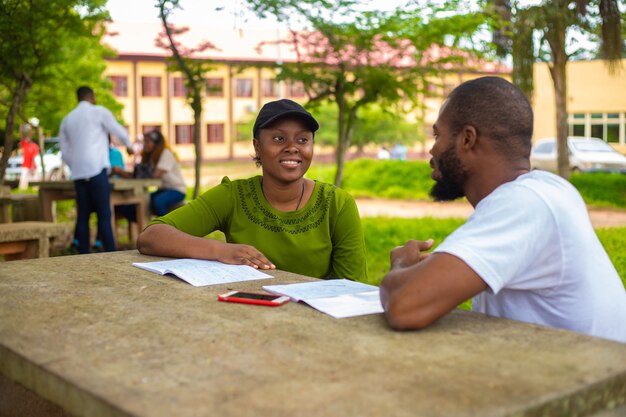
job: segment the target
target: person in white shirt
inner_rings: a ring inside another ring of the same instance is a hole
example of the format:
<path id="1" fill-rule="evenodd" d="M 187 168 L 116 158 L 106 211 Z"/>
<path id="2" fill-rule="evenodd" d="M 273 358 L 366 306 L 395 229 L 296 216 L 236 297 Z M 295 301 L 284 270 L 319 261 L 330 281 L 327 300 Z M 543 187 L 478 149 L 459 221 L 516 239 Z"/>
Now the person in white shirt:
<path id="1" fill-rule="evenodd" d="M 476 210 L 468 221 L 449 236 L 431 253 L 423 253 L 433 246 L 433 240 L 411 241 L 391 251 L 391 269 L 381 283 L 381 299 L 388 322 L 395 330 L 424 328 L 472 296 L 472 310 L 485 314 L 574 331 L 626 343 L 626 292 L 618 274 L 593 230 L 584 201 L 574 187 L 562 178 L 547 172 L 530 170 L 529 158 L 533 123 L 532 109 L 524 94 L 511 83 L 499 77 L 483 77 L 462 84 L 453 91 L 444 103 L 434 126 L 435 143 L 431 150 L 432 177 L 436 182 L 430 194 L 437 200 L 450 200 L 465 196 Z"/>
<path id="2" fill-rule="evenodd" d="M 60 146 L 63 160 L 71 170 L 76 192 L 77 213 L 76 232 L 79 253 L 89 253 L 90 249 L 89 216 L 92 211 L 96 212 L 98 220 L 98 231 L 105 251 L 112 251 L 116 250 L 111 221 L 109 173 L 111 169 L 109 158 L 109 145 L 108 134 L 114 135 L 126 145 L 128 153 L 132 154 L 131 144 L 126 131 L 115 119 L 109 110 L 101 106 L 96 105 L 95 94 L 91 88 L 83 86 L 77 89 L 78 106 L 63 119 L 60 129 Z"/>

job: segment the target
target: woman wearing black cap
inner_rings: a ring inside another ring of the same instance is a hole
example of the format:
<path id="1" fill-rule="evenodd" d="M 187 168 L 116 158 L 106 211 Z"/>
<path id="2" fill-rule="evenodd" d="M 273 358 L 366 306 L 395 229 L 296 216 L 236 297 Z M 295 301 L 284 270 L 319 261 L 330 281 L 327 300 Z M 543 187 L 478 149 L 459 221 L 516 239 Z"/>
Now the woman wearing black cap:
<path id="1" fill-rule="evenodd" d="M 332 185 L 304 178 L 313 157 L 314 132 L 319 128 L 317 121 L 300 105 L 290 100 L 283 99 L 265 104 L 256 119 L 253 130 L 256 164 L 262 167 L 262 175 L 246 179 L 230 181 L 226 176 L 221 183 L 185 206 L 153 221 L 139 237 L 137 247 L 143 254 L 183 258 L 211 259 L 230 264 L 243 264 L 262 269 L 278 269 L 321 278 L 344 278 L 362 280 L 367 278 L 364 240 L 358 210 L 352 197 L 344 191 Z M 203 237 L 216 230 L 224 232 L 227 243 Z"/>

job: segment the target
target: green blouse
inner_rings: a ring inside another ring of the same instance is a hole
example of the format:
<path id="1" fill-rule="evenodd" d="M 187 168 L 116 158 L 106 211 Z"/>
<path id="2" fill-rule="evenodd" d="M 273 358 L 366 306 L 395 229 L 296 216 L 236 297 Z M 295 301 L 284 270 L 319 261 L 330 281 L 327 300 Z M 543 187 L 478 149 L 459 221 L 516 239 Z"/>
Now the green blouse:
<path id="1" fill-rule="evenodd" d="M 225 176 L 221 184 L 209 190 L 188 204 L 153 221 L 149 224 L 168 224 L 193 236 L 205 236 L 216 230 L 222 231 L 229 243 L 249 244 L 260 251 L 281 270 L 319 278 L 343 278 L 365 281 L 367 277 L 364 239 L 358 211 L 355 201 L 347 192 L 332 185 L 316 181 L 313 193 L 307 204 L 299 210 L 291 212 L 281 212 L 272 207 L 266 200 L 261 190 L 260 176 L 232 181 Z"/>

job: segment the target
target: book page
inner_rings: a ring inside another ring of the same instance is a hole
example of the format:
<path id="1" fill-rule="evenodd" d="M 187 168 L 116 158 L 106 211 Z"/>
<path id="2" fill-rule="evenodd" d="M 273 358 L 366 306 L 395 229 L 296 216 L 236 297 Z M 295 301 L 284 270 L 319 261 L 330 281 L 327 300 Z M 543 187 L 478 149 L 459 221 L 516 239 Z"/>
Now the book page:
<path id="1" fill-rule="evenodd" d="M 295 301 L 307 301 L 312 299 L 329 297 L 375 291 L 378 292 L 378 287 L 345 279 L 331 279 L 302 283 L 279 285 L 268 285 L 262 287 L 267 291 L 282 295 L 287 295 Z"/>
<path id="2" fill-rule="evenodd" d="M 344 318 L 370 314 L 383 313 L 383 308 L 380 301 L 379 290 L 355 294 L 349 294 L 332 297 L 304 300 L 302 301 L 314 308 L 335 318 Z"/>
<path id="3" fill-rule="evenodd" d="M 192 259 L 177 259 L 173 260 L 139 263 L 132 263 L 133 266 L 163 275 L 168 273 L 172 274 L 194 286 L 203 286 L 271 278 L 273 277 L 252 267 L 244 265 L 230 265 L 215 261 Z"/>

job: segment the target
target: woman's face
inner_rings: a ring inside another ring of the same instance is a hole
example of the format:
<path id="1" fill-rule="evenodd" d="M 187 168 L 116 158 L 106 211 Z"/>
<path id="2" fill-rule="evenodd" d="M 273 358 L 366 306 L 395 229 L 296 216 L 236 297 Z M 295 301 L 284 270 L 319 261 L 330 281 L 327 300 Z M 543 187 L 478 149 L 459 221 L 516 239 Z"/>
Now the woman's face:
<path id="1" fill-rule="evenodd" d="M 143 148 L 143 152 L 146 153 L 151 153 L 153 150 L 155 145 L 153 141 L 147 138 L 144 141 Z"/>
<path id="2" fill-rule="evenodd" d="M 268 127 L 260 130 L 258 139 L 254 140 L 255 150 L 261 162 L 264 176 L 271 176 L 282 182 L 290 182 L 301 179 L 309 168 L 313 155 L 313 133 L 305 123 L 298 118 L 285 117 L 277 121 Z"/>

